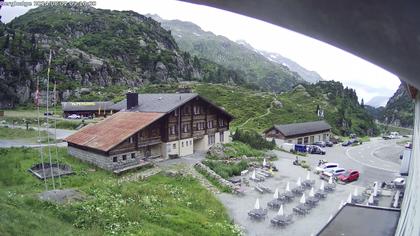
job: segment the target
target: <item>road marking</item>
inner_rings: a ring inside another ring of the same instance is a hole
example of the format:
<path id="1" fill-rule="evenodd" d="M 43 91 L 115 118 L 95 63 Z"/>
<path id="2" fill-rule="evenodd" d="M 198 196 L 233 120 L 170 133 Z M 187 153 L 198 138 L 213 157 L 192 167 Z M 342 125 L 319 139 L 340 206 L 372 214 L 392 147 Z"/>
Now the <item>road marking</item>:
<path id="1" fill-rule="evenodd" d="M 364 162 L 358 160 L 352 157 L 349 153 L 349 151 L 352 149 L 347 149 L 345 153 L 348 158 L 362 165 L 377 169 L 387 171 L 389 172 L 396 173 L 396 171 L 385 168 L 383 168 L 371 165 L 372 164 L 368 164 Z M 374 161 L 370 160 L 371 161 L 373 162 Z"/>

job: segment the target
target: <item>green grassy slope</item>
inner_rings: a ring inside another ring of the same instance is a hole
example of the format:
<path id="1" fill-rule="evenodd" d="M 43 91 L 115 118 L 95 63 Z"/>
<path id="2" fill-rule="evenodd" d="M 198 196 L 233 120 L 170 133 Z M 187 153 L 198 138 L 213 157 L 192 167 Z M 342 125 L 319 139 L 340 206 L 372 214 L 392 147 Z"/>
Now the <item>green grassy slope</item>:
<path id="1" fill-rule="evenodd" d="M 7 235 L 235 235 L 235 229 L 229 222 L 228 216 L 222 204 L 208 191 L 201 186 L 195 179 L 188 177 L 179 177 L 171 178 L 160 174 L 143 181 L 125 182 L 119 183 L 119 178 L 111 174 L 88 165 L 68 156 L 63 148 L 59 150 L 60 156 L 64 157 L 64 162 L 71 165 L 76 174 L 62 179 L 63 188 L 75 188 L 88 195 L 85 201 L 62 205 L 58 205 L 39 201 L 36 195 L 44 190 L 43 182 L 32 176 L 27 170 L 32 165 L 39 162 L 38 151 L 34 149 L 11 148 L 13 149 L 0 149 L 0 235 Z M 51 179 L 49 185 L 51 189 Z"/>

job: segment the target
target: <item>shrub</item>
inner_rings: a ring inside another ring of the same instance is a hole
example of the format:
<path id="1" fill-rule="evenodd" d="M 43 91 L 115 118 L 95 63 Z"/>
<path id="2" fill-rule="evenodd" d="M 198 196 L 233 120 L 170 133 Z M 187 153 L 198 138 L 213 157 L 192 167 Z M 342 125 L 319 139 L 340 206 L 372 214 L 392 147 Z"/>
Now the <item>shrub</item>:
<path id="1" fill-rule="evenodd" d="M 236 176 L 240 175 L 241 171 L 242 171 L 248 168 L 248 164 L 247 162 L 243 160 L 237 163 L 229 163 L 227 164 L 223 162 L 219 161 L 210 160 L 207 160 L 203 161 L 203 164 L 207 166 L 215 172 L 222 177 L 226 179 L 233 176 Z"/>
<path id="2" fill-rule="evenodd" d="M 248 144 L 253 148 L 260 150 L 269 149 L 274 149 L 276 146 L 275 142 L 272 142 L 268 141 L 255 131 L 245 131 L 238 129 L 236 129 L 235 133 L 233 136 L 233 140 L 236 141 L 240 141 L 244 143 Z"/>

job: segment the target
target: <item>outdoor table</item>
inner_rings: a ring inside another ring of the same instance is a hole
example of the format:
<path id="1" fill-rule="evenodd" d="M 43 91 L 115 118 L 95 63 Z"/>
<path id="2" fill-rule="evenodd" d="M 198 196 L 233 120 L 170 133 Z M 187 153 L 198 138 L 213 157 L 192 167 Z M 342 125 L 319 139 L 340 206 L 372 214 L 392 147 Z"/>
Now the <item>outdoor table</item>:
<path id="1" fill-rule="evenodd" d="M 328 184 L 328 182 L 325 186 L 325 191 L 330 191 L 328 192 L 334 191 L 336 186 L 334 185 L 336 184 Z"/>
<path id="2" fill-rule="evenodd" d="M 267 209 L 254 209 L 250 211 L 249 210 L 248 215 L 251 217 L 257 219 L 265 218 L 265 217 L 267 214 Z"/>
<path id="3" fill-rule="evenodd" d="M 305 204 L 301 204 L 297 205 L 297 206 L 293 208 L 293 212 L 294 211 L 300 214 L 305 214 L 310 213 L 308 212 L 312 209 L 311 208 L 309 205 Z"/>
<path id="4" fill-rule="evenodd" d="M 306 203 L 307 201 L 308 205 L 312 205 L 312 206 L 316 205 L 319 201 L 319 199 L 315 197 L 309 197 L 306 199 Z"/>
<path id="5" fill-rule="evenodd" d="M 295 196 L 291 191 L 286 191 L 288 192 L 284 192 L 282 195 L 283 197 L 284 195 L 284 197 L 287 201 L 291 201 Z"/>
<path id="6" fill-rule="evenodd" d="M 271 223 L 275 225 L 283 226 L 291 223 L 292 221 L 292 215 L 277 215 L 271 219 Z"/>
<path id="7" fill-rule="evenodd" d="M 359 195 L 357 196 L 352 196 L 352 203 L 360 204 L 364 202 L 365 198 L 363 196 Z"/>
<path id="8" fill-rule="evenodd" d="M 298 186 L 296 187 L 291 190 L 294 194 L 298 195 L 302 194 L 305 190 L 302 186 Z"/>
<path id="9" fill-rule="evenodd" d="M 266 204 L 271 208 L 280 208 L 280 205 L 283 204 L 283 201 L 279 199 L 274 199 L 270 201 Z"/>
<path id="10" fill-rule="evenodd" d="M 320 198 L 318 199 L 326 198 L 327 194 L 326 192 L 322 190 L 318 190 L 315 194 L 315 197 Z"/>
<path id="11" fill-rule="evenodd" d="M 314 186 L 315 182 L 315 180 L 305 180 L 302 182 L 302 186 L 307 187 L 305 188 L 310 188 Z"/>

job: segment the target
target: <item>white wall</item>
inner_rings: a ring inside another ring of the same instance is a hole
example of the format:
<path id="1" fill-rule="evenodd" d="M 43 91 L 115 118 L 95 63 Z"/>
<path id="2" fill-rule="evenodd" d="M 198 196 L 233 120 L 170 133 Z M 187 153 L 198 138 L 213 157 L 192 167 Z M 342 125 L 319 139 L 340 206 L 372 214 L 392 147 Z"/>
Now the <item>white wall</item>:
<path id="1" fill-rule="evenodd" d="M 183 139 L 178 141 L 167 142 L 169 143 L 163 143 L 161 147 L 162 153 L 166 159 L 170 155 L 175 155 L 184 156 L 193 154 L 194 141 L 191 137 L 187 139 Z M 174 149 L 174 145 L 175 143 L 175 147 Z"/>
<path id="2" fill-rule="evenodd" d="M 224 142 L 222 143 L 228 143 L 232 142 L 232 138 L 230 136 L 230 131 L 224 131 L 223 136 L 224 134 Z"/>

